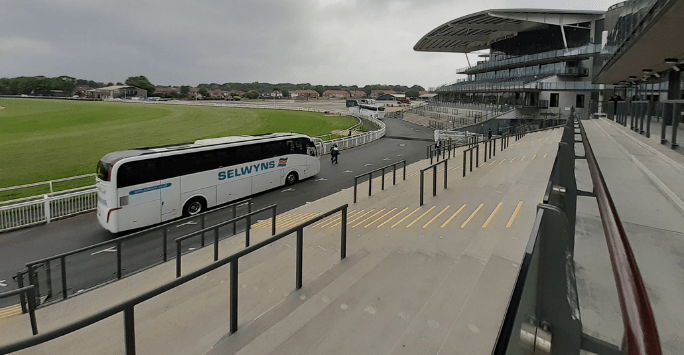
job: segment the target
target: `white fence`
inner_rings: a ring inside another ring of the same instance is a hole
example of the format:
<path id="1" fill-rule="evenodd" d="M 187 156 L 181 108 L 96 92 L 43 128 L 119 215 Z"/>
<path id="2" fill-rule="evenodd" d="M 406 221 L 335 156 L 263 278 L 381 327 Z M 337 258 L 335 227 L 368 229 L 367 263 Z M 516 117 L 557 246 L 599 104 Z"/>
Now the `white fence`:
<path id="1" fill-rule="evenodd" d="M 97 205 L 97 190 L 92 186 L 65 193 L 48 194 L 38 197 L 27 198 L 22 202 L 16 202 L 19 200 L 9 201 L 15 203 L 0 207 L 0 232 L 16 229 L 43 223 L 49 223 L 53 220 L 70 216 L 81 213 L 90 211 L 95 209 Z"/>
<path id="2" fill-rule="evenodd" d="M 89 211 L 95 210 L 97 206 L 97 192 L 94 185 L 77 189 L 8 201 L 0 202 L 0 232 L 7 231 L 43 223 L 49 223 L 55 219 L 62 218 Z M 382 121 L 372 118 L 362 117 L 377 125 L 380 130 L 368 132 L 359 135 L 322 142 L 321 155 L 329 153 L 334 143 L 342 150 L 362 145 L 381 138 L 385 135 L 386 127 Z M 52 191 L 52 182 L 63 181 L 91 176 L 90 175 L 78 176 L 78 177 L 55 180 L 48 182 L 5 188 L 1 190 L 6 191 L 28 187 L 49 184 Z M 322 111 L 313 109 L 299 108 L 290 108 L 291 110 L 304 111 Z M 273 108 L 255 105 L 255 108 Z M 351 115 L 357 118 L 362 118 L 357 115 Z"/>

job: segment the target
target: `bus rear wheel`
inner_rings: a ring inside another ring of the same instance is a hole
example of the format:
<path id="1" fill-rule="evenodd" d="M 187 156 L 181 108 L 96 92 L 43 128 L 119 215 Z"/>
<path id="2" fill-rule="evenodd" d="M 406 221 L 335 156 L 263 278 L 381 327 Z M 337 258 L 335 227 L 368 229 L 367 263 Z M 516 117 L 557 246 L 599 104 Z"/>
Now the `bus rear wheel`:
<path id="1" fill-rule="evenodd" d="M 297 182 L 298 180 L 298 176 L 296 172 L 290 172 L 286 177 L 285 185 L 291 185 Z"/>
<path id="2" fill-rule="evenodd" d="M 194 216 L 202 212 L 206 209 L 206 205 L 203 199 L 198 197 L 197 197 L 188 201 L 185 205 L 183 211 L 184 216 Z"/>

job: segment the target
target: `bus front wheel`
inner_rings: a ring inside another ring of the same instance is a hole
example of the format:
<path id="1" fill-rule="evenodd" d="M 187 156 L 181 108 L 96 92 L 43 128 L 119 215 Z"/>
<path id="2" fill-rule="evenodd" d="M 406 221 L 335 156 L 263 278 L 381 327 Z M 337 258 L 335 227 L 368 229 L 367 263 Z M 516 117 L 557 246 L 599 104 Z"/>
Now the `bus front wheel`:
<path id="1" fill-rule="evenodd" d="M 206 209 L 204 200 L 201 198 L 197 198 L 197 197 L 190 200 L 185 204 L 184 209 L 183 211 L 185 216 L 193 216 L 198 214 L 202 212 Z"/>
<path id="2" fill-rule="evenodd" d="M 291 185 L 297 182 L 298 180 L 298 176 L 296 172 L 290 172 L 286 177 L 285 185 Z"/>

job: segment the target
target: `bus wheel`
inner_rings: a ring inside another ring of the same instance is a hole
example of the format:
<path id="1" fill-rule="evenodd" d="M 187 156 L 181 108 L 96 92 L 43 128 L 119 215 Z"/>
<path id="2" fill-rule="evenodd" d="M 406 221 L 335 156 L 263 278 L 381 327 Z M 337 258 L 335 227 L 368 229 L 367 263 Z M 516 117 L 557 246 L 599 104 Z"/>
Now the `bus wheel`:
<path id="1" fill-rule="evenodd" d="M 185 204 L 183 212 L 184 216 L 193 216 L 198 214 L 204 211 L 205 209 L 205 204 L 203 199 L 197 197 L 192 199 Z"/>
<path id="2" fill-rule="evenodd" d="M 298 176 L 296 172 L 292 172 L 287 175 L 285 183 L 287 185 L 291 185 L 297 182 L 298 180 Z"/>

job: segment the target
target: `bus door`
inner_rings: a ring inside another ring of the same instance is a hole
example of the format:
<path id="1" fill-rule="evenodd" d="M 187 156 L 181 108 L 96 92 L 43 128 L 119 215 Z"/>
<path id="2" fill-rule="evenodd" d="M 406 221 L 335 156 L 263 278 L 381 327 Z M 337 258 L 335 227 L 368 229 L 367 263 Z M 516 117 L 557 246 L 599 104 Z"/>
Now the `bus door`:
<path id="1" fill-rule="evenodd" d="M 175 177 L 161 180 L 161 208 L 162 222 L 178 217 L 182 216 L 182 208 L 180 205 L 180 177 Z"/>

